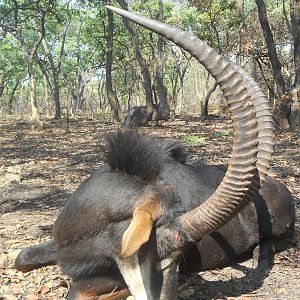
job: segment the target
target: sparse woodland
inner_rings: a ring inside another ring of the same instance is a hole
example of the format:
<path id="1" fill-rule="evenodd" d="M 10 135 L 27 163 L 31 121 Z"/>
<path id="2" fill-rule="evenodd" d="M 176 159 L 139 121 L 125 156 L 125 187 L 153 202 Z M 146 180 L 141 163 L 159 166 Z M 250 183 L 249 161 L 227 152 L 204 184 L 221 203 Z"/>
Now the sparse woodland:
<path id="1" fill-rule="evenodd" d="M 190 161 L 201 160 L 210 164 L 228 163 L 232 144 L 232 131 L 224 98 L 213 78 L 187 53 L 167 40 L 108 11 L 105 6 L 107 4 L 123 8 L 174 25 L 190 32 L 206 42 L 229 60 L 241 65 L 260 85 L 269 99 L 274 114 L 276 134 L 276 144 L 270 175 L 283 181 L 295 197 L 297 217 L 295 237 L 299 245 L 300 179 L 300 0 L 153 0 L 146 1 L 110 0 L 0 0 L 0 300 L 29 299 L 66 299 L 70 280 L 61 274 L 58 267 L 47 267 L 25 274 L 14 269 L 14 260 L 22 248 L 50 239 L 53 223 L 66 200 L 82 181 L 103 163 L 102 148 L 106 134 L 118 129 L 121 125 L 128 128 L 139 127 L 140 133 L 177 140 L 186 145 L 190 152 Z M 251 268 L 251 261 L 221 270 L 202 272 L 201 276 L 181 282 L 179 293 L 180 299 L 300 299 L 300 248 L 294 247 L 276 255 L 273 268 L 268 274 L 258 274 Z"/>
<path id="2" fill-rule="evenodd" d="M 9 1 L 3 0 L 0 5 L 0 117 L 30 119 L 35 122 L 51 118 L 58 120 L 68 117 L 80 117 L 87 116 L 96 120 L 111 119 L 117 122 L 122 121 L 130 109 L 135 106 L 146 106 L 148 120 L 166 119 L 175 114 L 183 114 L 203 116 L 226 113 L 226 109 L 216 85 L 204 69 L 200 68 L 190 56 L 166 40 L 119 17 L 108 13 L 104 5 L 109 1 L 73 1 L 69 0 Z M 299 128 L 300 42 L 300 25 L 299 0 L 271 1 L 247 1 L 243 0 L 227 1 L 133 1 L 117 0 L 108 2 L 112 5 L 119 6 L 188 30 L 205 41 L 230 60 L 234 61 L 243 66 L 263 87 L 274 109 L 278 126 L 293 130 Z"/>

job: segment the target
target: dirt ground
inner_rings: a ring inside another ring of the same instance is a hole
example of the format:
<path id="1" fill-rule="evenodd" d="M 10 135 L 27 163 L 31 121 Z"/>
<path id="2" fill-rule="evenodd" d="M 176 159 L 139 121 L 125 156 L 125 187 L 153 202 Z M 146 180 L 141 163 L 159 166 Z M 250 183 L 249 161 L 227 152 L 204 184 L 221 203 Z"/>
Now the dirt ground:
<path id="1" fill-rule="evenodd" d="M 53 222 L 68 197 L 84 179 L 102 164 L 101 148 L 106 134 L 118 128 L 110 123 L 102 123 L 86 120 L 72 121 L 68 133 L 65 123 L 47 122 L 44 131 L 33 131 L 28 123 L 22 122 L 0 121 L 0 269 L 0 298 L 9 300 L 18 299 L 65 299 L 70 282 L 68 278 L 61 274 L 58 267 L 46 267 L 24 274 L 14 269 L 14 260 L 21 249 L 50 239 Z M 181 299 L 300 299 L 300 251 L 296 248 L 291 248 L 276 255 L 272 269 L 268 272 L 259 272 L 251 267 L 251 260 L 224 269 L 200 273 L 198 277 L 187 280 L 178 290 Z M 191 153 L 191 161 L 201 160 L 208 163 L 228 163 L 232 142 L 230 122 L 224 119 L 201 121 L 195 119 L 189 122 L 183 119 L 175 119 L 160 125 L 154 124 L 139 131 L 155 136 L 175 139 L 187 145 Z M 270 176 L 279 178 L 286 183 L 295 198 L 297 213 L 296 232 L 300 231 L 299 217 L 300 213 L 300 147 L 299 134 L 277 130 L 276 148 Z"/>

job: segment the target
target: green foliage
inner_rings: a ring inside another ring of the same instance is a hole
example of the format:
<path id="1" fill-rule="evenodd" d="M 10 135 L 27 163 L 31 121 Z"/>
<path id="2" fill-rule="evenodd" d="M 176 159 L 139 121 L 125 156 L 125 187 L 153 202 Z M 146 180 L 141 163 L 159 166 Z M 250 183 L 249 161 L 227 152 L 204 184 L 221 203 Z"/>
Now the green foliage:
<path id="1" fill-rule="evenodd" d="M 185 135 L 185 140 L 189 145 L 193 146 L 202 145 L 200 144 L 205 144 L 206 142 L 206 138 L 204 137 L 199 136 L 195 135 L 187 135 L 186 137 Z"/>
<path id="2" fill-rule="evenodd" d="M 233 135 L 233 132 L 230 130 L 222 130 L 217 132 L 216 132 L 212 135 L 216 138 L 220 138 L 229 137 Z"/>
<path id="3" fill-rule="evenodd" d="M 228 47 L 230 47 L 230 39 L 234 38 L 237 33 L 237 30 L 242 21 L 241 12 L 238 6 L 237 1 L 233 0 L 229 1 L 221 0 L 212 1 L 208 0 L 191 0 L 193 1 L 188 1 L 191 6 L 187 16 L 189 16 L 187 24 L 192 27 L 195 23 L 194 33 L 202 39 L 206 40 L 215 48 L 220 52 L 226 52 Z M 180 13 L 184 13 L 184 7 Z"/>
<path id="4" fill-rule="evenodd" d="M 69 108 L 80 91 L 80 76 L 87 80 L 88 84 L 83 93 L 83 104 L 88 108 L 103 109 L 98 101 L 106 102 L 105 79 L 105 70 L 107 11 L 105 7 L 106 1 L 57 0 L 52 2 L 53 6 L 46 15 L 45 24 L 45 39 L 52 55 L 55 67 L 59 69 L 59 82 L 62 105 Z M 260 59 L 263 76 L 259 72 L 258 79 L 272 85 L 273 81 L 265 46 L 258 19 L 255 1 L 245 0 L 187 0 L 179 1 L 165 0 L 164 5 L 164 21 L 189 31 L 210 44 L 225 56 L 240 63 L 256 58 Z M 3 81 L 5 85 L 0 102 L 0 109 L 7 106 L 7 102 L 17 81 L 21 82 L 15 94 L 15 103 L 19 99 L 23 106 L 27 108 L 28 94 L 28 80 L 26 56 L 16 37 L 16 32 L 6 26 L 17 26 L 23 35 L 25 48 L 30 50 L 39 37 L 40 12 L 35 5 L 35 1 L 19 0 L 20 7 L 17 18 L 14 18 L 14 1 L 0 1 L 0 86 Z M 191 109 L 187 104 L 197 85 L 196 105 L 200 108 L 201 95 L 205 97 L 205 91 L 212 83 L 207 81 L 205 72 L 195 69 L 188 55 L 167 41 L 164 41 L 164 83 L 174 107 L 178 111 Z M 132 105 L 146 104 L 142 85 L 142 75 L 136 59 L 131 37 L 123 24 L 121 17 L 114 15 L 113 82 L 122 110 L 127 110 L 129 99 Z M 265 0 L 271 27 L 276 41 L 286 78 L 290 80 L 294 76 L 292 58 L 292 37 L 288 30 L 283 11 L 282 1 Z M 153 90 L 156 94 L 155 76 L 156 72 L 157 35 L 141 27 L 133 25 L 143 56 L 147 62 L 151 73 Z M 45 86 L 44 75 L 37 61 L 44 65 L 48 79 L 49 99 L 53 80 L 50 64 L 42 45 L 39 45 L 34 66 L 39 106 L 43 109 L 48 105 L 45 96 Z M 155 19 L 158 13 L 158 0 L 130 1 L 130 9 Z M 230 133 L 218 132 L 216 138 L 230 136 Z M 45 8 L 48 0 L 41 0 L 39 6 Z M 62 58 L 61 54 L 64 32 L 66 36 Z M 87 103 L 87 93 L 94 103 Z M 289 6 L 286 2 L 286 12 L 289 17 Z M 117 2 L 113 0 L 112 5 L 118 6 Z M 54 107 L 50 101 L 50 111 Z M 181 102 L 182 108 L 177 108 Z"/>
<path id="5" fill-rule="evenodd" d="M 23 79 L 27 79 L 26 62 L 22 54 L 19 50 L 19 46 L 13 38 L 10 33 L 3 35 L 0 44 L 0 87 L 2 83 L 5 88 L 2 92 L 2 97 L 0 96 L 0 111 L 2 106 L 6 107 L 6 94 L 9 94 L 9 91 L 13 89 L 15 85 Z"/>

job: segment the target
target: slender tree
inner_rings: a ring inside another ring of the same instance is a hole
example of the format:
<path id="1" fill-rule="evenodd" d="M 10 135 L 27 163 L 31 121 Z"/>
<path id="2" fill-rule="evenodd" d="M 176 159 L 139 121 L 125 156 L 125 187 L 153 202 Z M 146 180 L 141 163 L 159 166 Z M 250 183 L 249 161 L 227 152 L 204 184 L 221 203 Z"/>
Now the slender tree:
<path id="1" fill-rule="evenodd" d="M 273 35 L 270 27 L 266 9 L 265 2 L 262 0 L 255 0 L 258 9 L 258 13 L 259 19 L 264 37 L 266 43 L 268 54 L 270 61 L 272 69 L 273 77 L 276 84 L 279 97 L 279 106 L 276 110 L 275 115 L 275 120 L 277 124 L 283 127 L 288 128 L 290 127 L 290 103 L 286 100 L 288 100 L 287 90 L 282 71 L 282 66 L 278 57 Z"/>
<path id="2" fill-rule="evenodd" d="M 150 73 L 149 68 L 147 62 L 144 58 L 140 48 L 138 39 L 135 32 L 132 27 L 130 23 L 127 18 L 122 17 L 123 23 L 130 35 L 132 43 L 135 53 L 141 72 L 143 79 L 143 84 L 145 92 L 147 111 L 148 115 L 148 119 L 151 119 L 154 110 L 154 106 L 152 88 L 152 82 Z M 123 9 L 128 10 L 128 5 L 126 1 L 122 0 L 116 0 Z"/>
<path id="3" fill-rule="evenodd" d="M 66 24 L 65 28 L 62 35 L 61 43 L 61 47 L 57 63 L 56 64 L 52 53 L 46 40 L 47 39 L 43 39 L 42 44 L 48 60 L 50 67 L 52 75 L 52 81 L 48 80 L 49 84 L 51 82 L 50 86 L 52 95 L 55 105 L 55 114 L 54 119 L 58 120 L 59 119 L 61 118 L 60 97 L 60 89 L 59 76 L 61 72 L 61 65 L 64 52 L 64 48 L 66 39 L 66 36 L 69 24 Z"/>
<path id="4" fill-rule="evenodd" d="M 163 40 L 162 36 L 158 35 L 157 47 L 156 66 L 156 78 L 158 97 L 159 101 L 158 108 L 158 114 L 157 119 L 164 120 L 168 120 L 170 115 L 170 109 L 168 103 L 167 96 L 167 90 L 164 84 L 163 63 Z M 163 4 L 162 0 L 158 0 L 158 20 L 163 23 Z"/>
<path id="5" fill-rule="evenodd" d="M 9 96 L 8 107 L 8 114 L 11 115 L 12 113 L 13 102 L 15 94 L 16 91 L 20 84 L 21 80 L 18 78 L 17 78 L 13 85 L 11 92 Z"/>
<path id="6" fill-rule="evenodd" d="M 39 117 L 37 101 L 36 90 L 34 65 L 35 57 L 37 53 L 39 47 L 45 35 L 45 18 L 47 13 L 52 10 L 53 6 L 53 0 L 49 0 L 45 2 L 41 3 L 41 1 L 33 1 L 25 4 L 21 4 L 16 0 L 12 0 L 11 7 L 5 17 L 1 19 L 1 26 L 4 31 L 9 32 L 19 41 L 23 54 L 26 59 L 27 63 L 27 68 L 29 77 L 30 93 L 32 115 L 31 116 L 32 121 L 39 124 Z M 36 13 L 36 17 L 33 21 L 33 23 L 38 30 L 38 34 L 35 40 L 27 41 L 23 29 L 23 20 L 22 13 L 26 12 L 27 10 L 31 10 Z M 8 15 L 11 14 L 11 17 Z"/>
<path id="7" fill-rule="evenodd" d="M 294 86 L 297 90 L 299 102 L 300 100 L 300 1 L 298 0 L 290 0 L 290 5 L 292 32 L 294 43 L 294 57 L 295 77 Z"/>
<path id="8" fill-rule="evenodd" d="M 272 68 L 273 73 L 275 82 L 276 82 L 280 96 L 283 97 L 286 93 L 287 91 L 282 72 L 282 67 L 278 57 L 274 40 L 272 32 L 270 28 L 269 22 L 268 18 L 265 4 L 263 0 L 255 0 L 257 5 L 259 18 L 262 30 L 265 40 L 268 52 L 268 54 Z"/>
<path id="9" fill-rule="evenodd" d="M 291 107 L 290 122 L 291 128 L 294 129 L 300 130 L 300 0 L 290 0 L 290 8 L 292 33 L 294 42 L 294 58 L 295 78 L 293 86 L 294 88 L 292 92 L 292 97 L 293 103 Z"/>
<path id="10" fill-rule="evenodd" d="M 106 87 L 108 100 L 111 108 L 113 120 L 119 122 L 120 122 L 119 111 L 119 106 L 117 97 L 114 91 L 112 78 L 112 74 L 113 52 L 113 39 L 114 21 L 113 12 L 107 9 L 108 23 L 106 30 L 106 44 L 107 42 L 106 48 L 107 46 L 106 53 Z"/>

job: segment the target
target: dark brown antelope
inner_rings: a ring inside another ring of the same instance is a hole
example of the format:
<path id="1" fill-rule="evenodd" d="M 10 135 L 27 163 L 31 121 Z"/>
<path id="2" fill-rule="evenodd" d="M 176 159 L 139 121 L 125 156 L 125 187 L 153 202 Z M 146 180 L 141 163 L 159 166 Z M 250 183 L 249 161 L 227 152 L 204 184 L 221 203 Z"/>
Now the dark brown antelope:
<path id="1" fill-rule="evenodd" d="M 266 241 L 288 238 L 293 231 L 295 216 L 293 199 L 287 188 L 277 180 L 266 178 L 274 144 L 273 120 L 268 101 L 255 81 L 236 65 L 224 59 L 206 44 L 190 34 L 179 29 L 109 6 L 111 10 L 165 37 L 192 54 L 209 71 L 219 84 L 227 101 L 233 124 L 234 135 L 232 156 L 227 171 L 216 166 L 201 165 L 193 166 L 185 163 L 186 154 L 181 147 L 169 141 L 156 140 L 127 131 L 121 131 L 109 138 L 106 164 L 88 178 L 73 194 L 55 222 L 52 241 L 23 250 L 16 260 L 16 266 L 19 270 L 26 271 L 49 264 L 57 263 L 74 281 L 68 299 L 124 299 L 129 292 L 138 300 L 176 299 L 178 272 L 196 272 L 221 266 L 231 262 Z"/>

